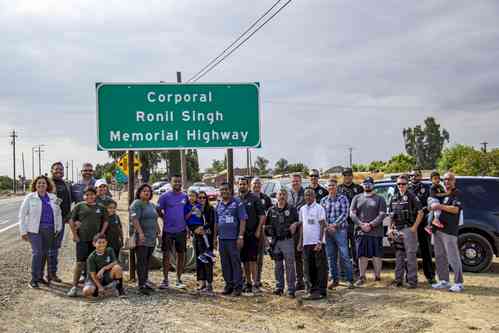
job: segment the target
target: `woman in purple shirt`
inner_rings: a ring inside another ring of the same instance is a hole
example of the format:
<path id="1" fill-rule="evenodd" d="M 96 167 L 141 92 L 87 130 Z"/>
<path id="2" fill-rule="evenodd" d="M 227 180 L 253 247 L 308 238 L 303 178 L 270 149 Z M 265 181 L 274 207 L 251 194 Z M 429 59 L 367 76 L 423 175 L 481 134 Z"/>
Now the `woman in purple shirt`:
<path id="1" fill-rule="evenodd" d="M 43 260 L 47 257 L 49 249 L 53 249 L 55 244 L 54 240 L 62 228 L 62 215 L 60 207 L 60 201 L 55 194 L 51 193 L 54 187 L 51 181 L 45 176 L 39 176 L 33 182 L 31 186 L 31 192 L 25 198 L 20 208 L 19 217 L 20 232 L 22 240 L 30 242 L 32 250 L 32 277 L 28 287 L 35 288 L 39 288 L 39 283 L 49 284 L 43 277 Z"/>

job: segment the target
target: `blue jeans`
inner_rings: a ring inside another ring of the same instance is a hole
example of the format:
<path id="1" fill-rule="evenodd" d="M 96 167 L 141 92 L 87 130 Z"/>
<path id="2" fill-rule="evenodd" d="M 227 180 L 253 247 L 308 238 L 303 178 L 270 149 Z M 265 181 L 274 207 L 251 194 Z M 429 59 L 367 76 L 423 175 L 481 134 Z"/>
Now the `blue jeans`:
<path id="1" fill-rule="evenodd" d="M 48 251 L 48 272 L 51 273 L 57 273 L 58 269 L 58 260 L 59 250 L 62 244 L 63 239 L 65 230 L 65 225 L 63 222 L 62 227 L 62 228 L 57 237 L 54 241 L 54 246 L 50 249 Z"/>
<path id="2" fill-rule="evenodd" d="M 333 234 L 327 233 L 326 238 L 326 253 L 328 258 L 329 270 L 331 277 L 333 281 L 339 281 L 338 266 L 338 251 L 340 255 L 341 265 L 346 271 L 346 275 L 347 281 L 351 282 L 353 281 L 352 270 L 352 262 L 350 258 L 348 244 L 348 228 L 338 228 Z"/>
<path id="3" fill-rule="evenodd" d="M 44 261 L 48 254 L 49 250 L 53 248 L 54 242 L 54 231 L 53 227 L 49 228 L 40 227 L 39 233 L 28 233 L 28 237 L 31 245 L 32 251 L 32 265 L 31 269 L 32 281 L 37 282 L 41 280 L 43 276 L 43 265 Z"/>

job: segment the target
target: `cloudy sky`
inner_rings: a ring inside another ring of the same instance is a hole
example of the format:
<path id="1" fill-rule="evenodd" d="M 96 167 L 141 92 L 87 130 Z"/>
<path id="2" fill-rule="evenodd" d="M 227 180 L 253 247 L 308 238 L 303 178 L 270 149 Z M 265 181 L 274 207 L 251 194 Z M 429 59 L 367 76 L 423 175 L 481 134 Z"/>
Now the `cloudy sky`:
<path id="1" fill-rule="evenodd" d="M 497 148 L 499 141 L 499 3 L 495 1 L 373 1 L 293 0 L 289 6 L 223 63 L 199 82 L 261 82 L 263 146 L 253 154 L 264 156 L 273 163 L 282 156 L 292 162 L 302 161 L 313 167 L 326 167 L 347 163 L 347 147 L 354 147 L 354 162 L 368 162 L 375 159 L 384 159 L 403 151 L 402 128 L 422 123 L 425 117 L 433 116 L 450 132 L 451 142 L 478 146 L 484 139 Z M 75 167 L 87 160 L 102 162 L 108 160 L 106 152 L 96 152 L 95 81 L 142 82 L 175 81 L 175 71 L 182 71 L 184 78 L 189 78 L 222 50 L 276 0 L 146 1 L 0 1 L 0 34 L 2 41 L 0 52 L 0 174 L 12 174 L 12 153 L 8 135 L 13 128 L 19 132 L 17 161 L 20 166 L 21 152 L 25 154 L 27 175 L 31 175 L 31 146 L 38 144 L 47 145 L 42 156 L 42 168 L 46 171 L 48 162 L 74 160 Z M 207 168 L 213 158 L 223 158 L 223 150 L 201 150 L 200 165 Z M 235 151 L 236 164 L 244 165 L 244 151 Z"/>

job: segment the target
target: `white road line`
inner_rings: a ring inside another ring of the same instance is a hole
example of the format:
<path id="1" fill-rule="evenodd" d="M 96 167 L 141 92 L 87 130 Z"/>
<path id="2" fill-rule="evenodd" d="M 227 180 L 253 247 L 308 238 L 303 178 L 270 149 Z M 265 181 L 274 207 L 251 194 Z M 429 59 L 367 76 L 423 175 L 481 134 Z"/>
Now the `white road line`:
<path id="1" fill-rule="evenodd" d="M 14 227 L 18 226 L 19 224 L 19 222 L 18 222 L 14 224 L 2 229 L 0 229 L 0 233 L 1 233 L 13 228 Z"/>
<path id="2" fill-rule="evenodd" d="M 9 222 L 8 218 L 7 220 L 0 220 L 0 225 L 3 224 L 8 223 Z"/>

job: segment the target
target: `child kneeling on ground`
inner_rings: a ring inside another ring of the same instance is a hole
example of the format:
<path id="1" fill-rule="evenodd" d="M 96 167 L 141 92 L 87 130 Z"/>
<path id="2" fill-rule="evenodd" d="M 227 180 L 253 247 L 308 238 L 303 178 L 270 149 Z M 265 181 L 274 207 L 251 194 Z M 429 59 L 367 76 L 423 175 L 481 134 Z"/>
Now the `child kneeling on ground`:
<path id="1" fill-rule="evenodd" d="M 117 262 L 113 249 L 111 247 L 107 247 L 107 240 L 105 235 L 97 234 L 93 239 L 93 243 L 95 250 L 90 255 L 87 260 L 87 268 L 88 276 L 85 282 L 83 290 L 83 295 L 86 297 L 96 297 L 100 294 L 104 294 L 104 287 L 114 282 L 117 291 L 120 296 L 124 295 L 122 276 L 122 268 Z"/>

